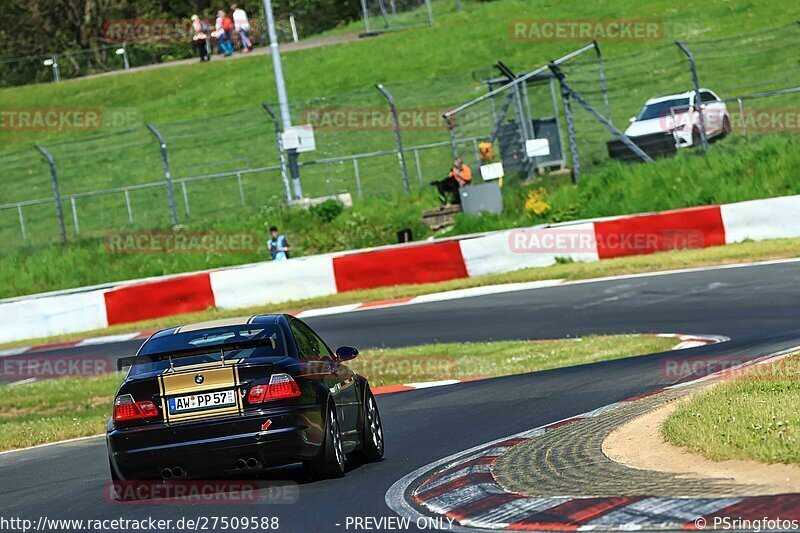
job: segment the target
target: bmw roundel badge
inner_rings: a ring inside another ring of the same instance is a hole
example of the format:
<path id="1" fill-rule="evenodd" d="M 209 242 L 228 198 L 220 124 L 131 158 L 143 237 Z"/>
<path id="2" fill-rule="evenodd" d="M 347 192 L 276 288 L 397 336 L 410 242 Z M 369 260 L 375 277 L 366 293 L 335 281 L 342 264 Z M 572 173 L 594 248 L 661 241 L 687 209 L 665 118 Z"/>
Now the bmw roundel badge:
<path id="1" fill-rule="evenodd" d="M 201 384 L 204 382 L 204 378 L 202 374 L 197 374 L 195 377 L 195 381 L 197 384 Z"/>

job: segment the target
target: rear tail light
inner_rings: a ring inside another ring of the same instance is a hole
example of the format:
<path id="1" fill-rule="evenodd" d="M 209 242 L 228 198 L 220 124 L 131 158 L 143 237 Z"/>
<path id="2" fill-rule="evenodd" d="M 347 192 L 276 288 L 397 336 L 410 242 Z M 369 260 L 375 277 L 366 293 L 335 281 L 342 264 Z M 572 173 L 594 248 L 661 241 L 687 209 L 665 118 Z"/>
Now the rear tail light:
<path id="1" fill-rule="evenodd" d="M 141 420 L 145 420 L 159 417 L 158 409 L 152 401 L 145 401 L 135 402 L 133 398 L 129 393 L 116 398 L 114 405 L 114 420 L 118 422 L 124 421 Z"/>
<path id="2" fill-rule="evenodd" d="M 269 385 L 257 385 L 251 388 L 247 396 L 248 403 L 253 404 L 262 403 L 275 400 L 292 398 L 300 396 L 301 392 L 297 384 L 291 376 L 284 373 L 271 375 Z"/>

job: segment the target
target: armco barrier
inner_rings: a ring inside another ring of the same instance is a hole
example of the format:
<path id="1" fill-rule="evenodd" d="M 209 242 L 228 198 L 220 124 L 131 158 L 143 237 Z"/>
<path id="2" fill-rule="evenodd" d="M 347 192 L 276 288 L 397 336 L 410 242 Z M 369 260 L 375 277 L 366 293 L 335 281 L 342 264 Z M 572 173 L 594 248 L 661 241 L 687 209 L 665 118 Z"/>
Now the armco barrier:
<path id="1" fill-rule="evenodd" d="M 183 276 L 137 284 L 125 285 L 105 292 L 105 303 L 108 325 L 122 324 L 185 313 L 201 311 L 216 306 L 208 272 L 194 275 Z"/>
<path id="2" fill-rule="evenodd" d="M 627 256 L 648 254 L 667 250 L 701 248 L 726 244 L 725 233 L 720 208 L 716 206 L 686 209 L 647 215 L 619 218 L 594 223 L 598 254 L 600 259 Z"/>
<path id="3" fill-rule="evenodd" d="M 413 245 L 344 255 L 333 258 L 333 265 L 338 292 L 406 284 L 416 284 L 436 282 L 468 277 L 461 251 L 458 241 L 446 241 L 431 244 Z"/>
<path id="4" fill-rule="evenodd" d="M 38 298 L 33 298 L 5 303 L 0 303 L 0 342 L 7 342 L 29 338 L 34 338 L 100 329 L 108 326 L 103 291 L 91 291 L 82 293 L 56 295 Z"/>
<path id="5" fill-rule="evenodd" d="M 492 232 L 481 236 L 301 258 L 285 262 L 268 262 L 140 281 L 123 282 L 104 287 L 24 297 L 0 302 L 0 342 L 87 331 L 140 320 L 170 316 L 215 307 L 229 309 L 257 306 L 374 287 L 442 281 L 551 265 L 560 257 L 589 261 L 628 255 L 646 254 L 674 248 L 703 248 L 746 240 L 800 237 L 800 195 L 717 206 L 703 207 L 559 225 L 555 230 L 587 234 L 594 239 L 589 245 L 570 252 L 530 253 L 514 249 L 509 238 L 513 231 Z M 532 228 L 527 232 L 544 233 L 543 229 Z"/>
<path id="6" fill-rule="evenodd" d="M 333 294 L 337 292 L 331 254 L 293 259 L 289 262 L 267 262 L 219 270 L 210 272 L 211 285 L 217 308 L 230 309 L 285 302 L 295 300 Z"/>
<path id="7" fill-rule="evenodd" d="M 725 237 L 726 243 L 732 243 L 741 242 L 748 239 L 753 241 L 790 237 L 800 235 L 800 196 L 788 196 L 729 204 L 720 206 L 721 214 L 724 224 Z"/>
<path id="8" fill-rule="evenodd" d="M 549 266 L 555 263 L 557 258 L 567 258 L 574 261 L 589 262 L 598 260 L 597 248 L 594 239 L 589 248 L 576 250 L 547 253 L 536 252 L 532 253 L 514 249 L 512 242 L 519 230 L 511 230 L 497 232 L 470 239 L 465 239 L 459 242 L 469 278 L 486 274 L 501 273 L 527 268 L 532 268 Z M 577 223 L 556 231 L 563 233 L 568 232 L 575 234 L 594 235 L 594 223 Z M 537 232 L 541 233 L 554 230 L 541 230 L 531 229 L 524 232 Z"/>

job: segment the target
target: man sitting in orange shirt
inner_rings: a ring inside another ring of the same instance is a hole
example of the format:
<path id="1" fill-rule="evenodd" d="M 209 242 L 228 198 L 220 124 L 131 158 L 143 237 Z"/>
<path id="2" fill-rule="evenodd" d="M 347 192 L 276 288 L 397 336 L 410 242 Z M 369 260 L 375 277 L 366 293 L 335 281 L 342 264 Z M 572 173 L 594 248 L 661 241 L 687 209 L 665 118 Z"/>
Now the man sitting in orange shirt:
<path id="1" fill-rule="evenodd" d="M 448 195 L 452 193 L 456 193 L 454 203 L 460 204 L 460 196 L 458 192 L 460 188 L 470 184 L 472 179 L 472 175 L 471 168 L 459 157 L 453 162 L 453 167 L 447 178 L 430 183 L 437 187 L 441 203 L 445 206 L 448 202 Z"/>

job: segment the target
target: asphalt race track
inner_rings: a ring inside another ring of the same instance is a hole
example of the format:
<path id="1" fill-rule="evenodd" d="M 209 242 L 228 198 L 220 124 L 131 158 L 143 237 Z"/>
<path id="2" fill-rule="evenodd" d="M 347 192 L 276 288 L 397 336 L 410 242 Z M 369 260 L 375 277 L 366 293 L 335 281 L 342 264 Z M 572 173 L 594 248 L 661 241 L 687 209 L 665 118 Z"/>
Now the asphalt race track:
<path id="1" fill-rule="evenodd" d="M 100 438 L 0 455 L 0 493 L 3 517 L 81 519 L 112 518 L 191 518 L 221 516 L 278 516 L 281 531 L 346 531 L 347 517 L 394 517 L 384 501 L 385 493 L 394 482 L 415 469 L 466 448 L 555 421 L 673 383 L 661 369 L 661 360 L 675 353 L 650 355 L 603 363 L 382 396 L 378 400 L 384 424 L 387 445 L 385 461 L 351 468 L 343 479 L 305 483 L 300 468 L 290 467 L 267 472 L 259 479 L 276 494 L 294 503 L 182 505 L 147 502 L 108 503 L 103 495 L 109 474 L 104 441 Z M 600 333 L 666 332 L 726 335 L 730 342 L 683 351 L 682 356 L 703 360 L 710 355 L 750 358 L 800 345 L 800 262 L 781 262 L 772 264 L 600 281 L 465 299 L 312 318 L 307 321 L 333 345 L 396 346 L 433 342 L 552 338 Z M 60 350 L 59 356 L 83 357 L 111 351 L 120 357 L 135 351 L 138 342 Z"/>

